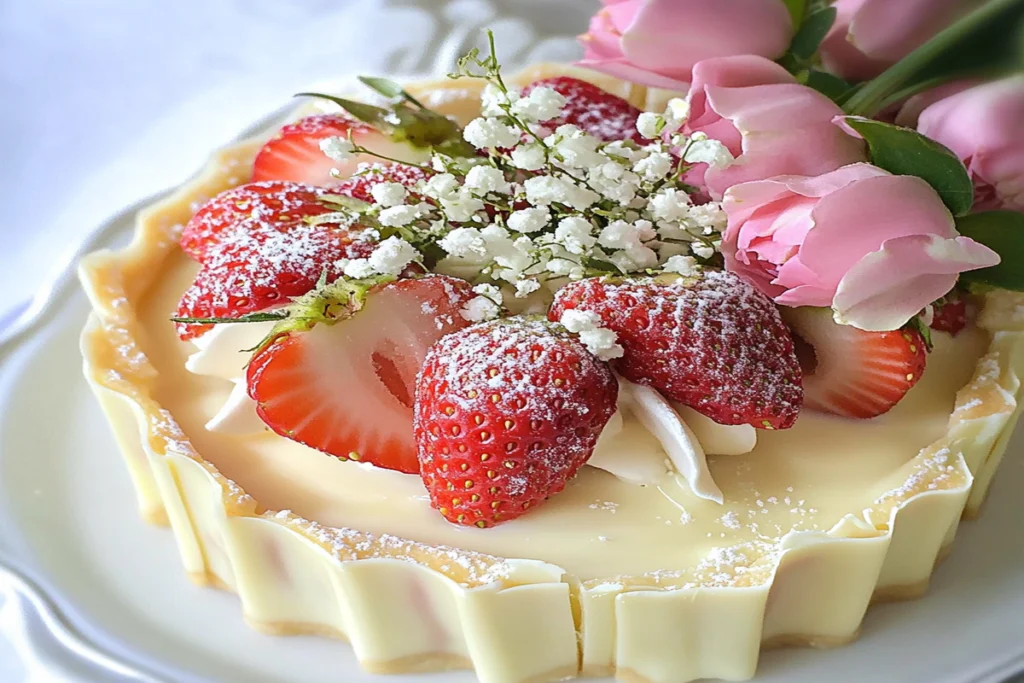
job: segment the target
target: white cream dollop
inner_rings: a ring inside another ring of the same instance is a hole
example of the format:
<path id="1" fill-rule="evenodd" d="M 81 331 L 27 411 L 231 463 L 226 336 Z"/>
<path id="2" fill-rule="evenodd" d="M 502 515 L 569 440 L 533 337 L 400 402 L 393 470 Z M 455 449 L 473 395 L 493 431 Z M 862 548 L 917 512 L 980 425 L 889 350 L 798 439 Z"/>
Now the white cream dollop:
<path id="1" fill-rule="evenodd" d="M 206 425 L 208 431 L 235 434 L 247 434 L 258 433 L 266 428 L 256 412 L 256 404 L 248 395 L 245 366 L 250 356 L 245 350 L 254 348 L 271 331 L 275 322 L 264 322 L 219 324 L 193 341 L 198 350 L 189 356 L 185 364 L 187 370 L 195 374 L 217 377 L 233 382 L 234 386 L 228 398 L 220 409 Z"/>

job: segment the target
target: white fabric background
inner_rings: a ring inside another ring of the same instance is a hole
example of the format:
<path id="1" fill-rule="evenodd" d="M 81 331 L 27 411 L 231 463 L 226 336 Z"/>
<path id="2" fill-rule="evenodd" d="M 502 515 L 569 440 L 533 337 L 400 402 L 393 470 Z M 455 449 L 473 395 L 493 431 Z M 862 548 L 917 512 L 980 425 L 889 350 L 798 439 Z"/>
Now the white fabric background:
<path id="1" fill-rule="evenodd" d="M 509 69 L 540 59 L 569 60 L 579 54 L 571 36 L 582 31 L 599 0 L 151 0 L 0 0 L 0 328 L 53 272 L 58 260 L 108 217 L 141 198 L 180 183 L 200 166 L 210 151 L 264 115 L 287 103 L 292 93 L 350 74 L 447 72 L 454 57 L 479 38 L 485 26 L 499 32 L 499 52 Z M 19 647 L 23 658 L 0 636 L 0 682 L 66 680 L 31 663 L 31 654 Z M 0 598 L 0 622 L 15 617 L 14 606 Z"/>
<path id="2" fill-rule="evenodd" d="M 437 67 L 449 67 L 455 48 L 468 40 L 443 41 L 458 32 L 477 34 L 483 25 L 500 29 L 500 51 L 514 62 L 537 57 L 572 58 L 576 48 L 565 38 L 544 41 L 528 55 L 515 52 L 532 33 L 531 22 L 546 35 L 570 36 L 583 30 L 598 0 L 173 0 L 0 0 L 0 324 L 13 305 L 28 299 L 53 266 L 57 256 L 112 213 L 140 198 L 178 183 L 199 167 L 208 152 L 309 84 L 353 73 L 434 71 L 436 48 L 444 48 Z"/>

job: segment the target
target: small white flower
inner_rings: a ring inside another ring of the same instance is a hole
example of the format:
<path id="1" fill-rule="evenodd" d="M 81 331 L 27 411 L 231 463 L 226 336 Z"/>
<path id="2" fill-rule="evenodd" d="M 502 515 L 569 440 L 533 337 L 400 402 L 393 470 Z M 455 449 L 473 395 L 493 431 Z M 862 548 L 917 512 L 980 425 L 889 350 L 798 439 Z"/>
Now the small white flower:
<path id="1" fill-rule="evenodd" d="M 450 222 L 466 222 L 472 220 L 479 211 L 483 210 L 484 206 L 484 202 L 473 196 L 469 190 L 465 188 L 461 188 L 459 192 L 453 197 L 449 199 L 441 199 L 440 204 Z"/>
<path id="2" fill-rule="evenodd" d="M 503 297 L 501 290 L 493 284 L 484 283 L 477 285 L 472 288 L 472 291 L 482 296 L 484 296 L 492 300 L 497 303 L 502 303 Z"/>
<path id="3" fill-rule="evenodd" d="M 512 152 L 511 155 L 512 162 L 515 167 L 524 170 L 533 171 L 541 169 L 545 166 L 546 161 L 544 149 L 538 144 L 532 143 L 518 145 Z"/>
<path id="4" fill-rule="evenodd" d="M 547 206 L 554 202 L 565 204 L 569 202 L 571 188 L 560 178 L 542 175 L 529 178 L 524 183 L 524 189 L 526 193 L 527 201 L 535 206 Z"/>
<path id="5" fill-rule="evenodd" d="M 368 258 L 359 258 L 348 261 L 344 268 L 344 275 L 349 278 L 357 279 L 361 279 L 369 277 L 375 274 L 375 269 L 370 264 Z"/>
<path id="6" fill-rule="evenodd" d="M 608 156 L 622 159 L 631 162 L 638 160 L 637 151 L 631 147 L 624 141 L 614 141 L 603 146 L 602 152 Z"/>
<path id="7" fill-rule="evenodd" d="M 577 309 L 568 309 L 563 312 L 559 322 L 571 333 L 578 333 L 587 329 L 592 329 L 600 325 L 601 319 L 599 315 L 592 311 L 585 311 Z"/>
<path id="8" fill-rule="evenodd" d="M 331 136 L 321 140 L 319 146 L 322 152 L 332 160 L 339 163 L 347 160 L 353 156 L 354 146 L 350 141 L 345 138 L 337 136 Z"/>
<path id="9" fill-rule="evenodd" d="M 674 165 L 672 156 L 665 152 L 653 152 L 645 158 L 640 160 L 634 165 L 633 170 L 649 181 L 656 181 L 665 178 L 673 169 Z"/>
<path id="10" fill-rule="evenodd" d="M 636 125 L 637 129 L 644 138 L 651 139 L 659 138 L 666 124 L 665 120 L 661 115 L 651 112 L 643 112 L 638 116 Z"/>
<path id="11" fill-rule="evenodd" d="M 498 169 L 492 166 L 482 165 L 478 165 L 470 169 L 467 174 L 464 182 L 464 186 L 481 194 L 492 193 L 507 194 L 509 190 L 509 184 L 506 180 L 504 174 Z"/>
<path id="12" fill-rule="evenodd" d="M 690 106 L 688 100 L 681 98 L 673 98 L 668 101 L 664 116 L 668 127 L 671 131 L 675 131 L 688 120 L 690 113 Z"/>
<path id="13" fill-rule="evenodd" d="M 677 222 L 683 220 L 688 214 L 692 206 L 691 197 L 683 191 L 675 188 L 665 188 L 650 197 L 648 206 L 651 213 L 656 219 L 663 221 L 672 221 Z"/>
<path id="14" fill-rule="evenodd" d="M 525 121 L 532 122 L 542 122 L 558 117 L 566 103 L 566 98 L 552 88 L 545 86 L 535 87 L 526 97 L 521 98 L 512 105 L 512 113 Z"/>
<path id="15" fill-rule="evenodd" d="M 481 322 L 499 317 L 500 312 L 500 308 L 495 302 L 484 296 L 477 296 L 467 302 L 460 311 L 460 315 L 466 320 L 470 322 Z"/>
<path id="16" fill-rule="evenodd" d="M 447 173 L 443 173 L 432 176 L 422 187 L 422 193 L 428 197 L 439 200 L 452 198 L 459 188 L 459 183 L 457 179 L 453 174 Z"/>
<path id="17" fill-rule="evenodd" d="M 711 258 L 715 253 L 715 249 L 707 244 L 695 242 L 691 245 L 691 249 L 694 254 L 702 258 Z"/>
<path id="18" fill-rule="evenodd" d="M 582 255 L 592 248 L 597 240 L 592 235 L 592 225 L 588 220 L 580 216 L 569 216 L 559 221 L 554 236 L 554 240 L 561 245 L 571 254 Z"/>
<path id="19" fill-rule="evenodd" d="M 536 207 L 518 210 L 509 215 L 507 222 L 509 228 L 517 232 L 524 233 L 532 233 L 541 230 L 548 225 L 551 219 L 550 211 L 546 208 L 539 208 Z"/>
<path id="20" fill-rule="evenodd" d="M 686 218 L 686 222 L 695 227 L 702 228 L 705 234 L 710 234 L 716 231 L 720 231 L 725 228 L 727 221 L 727 217 L 720 202 L 710 202 L 709 203 L 697 206 L 692 206 L 687 213 Z"/>
<path id="21" fill-rule="evenodd" d="M 452 161 L 452 157 L 442 154 L 436 153 L 431 156 L 431 167 L 436 171 L 440 173 L 447 171 L 448 166 Z"/>
<path id="22" fill-rule="evenodd" d="M 608 259 L 621 270 L 626 273 L 657 267 L 658 259 L 657 253 L 648 247 L 640 245 L 641 246 L 633 246 L 614 252 Z"/>
<path id="23" fill-rule="evenodd" d="M 691 137 L 692 142 L 685 151 L 684 160 L 690 163 L 707 163 L 712 169 L 724 169 L 734 162 L 734 158 L 732 154 L 724 144 L 717 140 L 711 139 L 698 140 L 695 135 Z"/>
<path id="24" fill-rule="evenodd" d="M 509 105 L 515 103 L 520 97 L 519 91 L 514 90 L 509 90 L 507 96 L 500 88 L 489 82 L 485 87 L 481 95 L 482 114 L 487 117 L 500 117 L 508 115 L 503 105 Z"/>
<path id="25" fill-rule="evenodd" d="M 540 289 L 541 285 L 536 279 L 522 279 L 515 282 L 516 291 L 514 295 L 518 298 L 525 298 L 534 292 Z"/>
<path id="26" fill-rule="evenodd" d="M 429 212 L 429 205 L 421 204 L 416 205 L 405 205 L 393 206 L 382 210 L 378 216 L 378 220 L 381 225 L 391 227 L 399 227 L 407 225 L 415 221 L 425 215 Z"/>
<path id="27" fill-rule="evenodd" d="M 393 207 L 402 204 L 407 195 L 407 190 L 403 185 L 393 182 L 382 182 L 371 187 L 370 193 L 376 203 L 383 207 Z"/>
<path id="28" fill-rule="evenodd" d="M 608 360 L 622 356 L 624 351 L 621 345 L 617 344 L 617 335 L 611 330 L 602 327 L 600 316 L 590 311 L 581 311 L 577 309 L 570 309 L 563 312 L 560 322 L 568 331 L 579 335 L 579 339 L 588 349 L 592 353 L 603 360 Z"/>
<path id="29" fill-rule="evenodd" d="M 622 357 L 625 349 L 617 341 L 617 336 L 615 332 L 606 328 L 596 328 L 579 332 L 579 339 L 593 355 L 604 361 Z"/>
<path id="30" fill-rule="evenodd" d="M 479 230 L 475 228 L 460 228 L 454 229 L 438 242 L 439 246 L 454 257 L 467 257 L 474 256 L 485 257 L 487 253 L 486 243 Z"/>
<path id="31" fill-rule="evenodd" d="M 640 245 L 639 231 L 634 224 L 621 220 L 617 220 L 611 222 L 602 229 L 598 237 L 598 241 L 601 246 L 611 249 L 625 249 L 631 247 Z"/>
<path id="32" fill-rule="evenodd" d="M 614 201 L 623 206 L 629 205 L 636 197 L 641 181 L 639 177 L 634 173 L 625 169 L 618 163 L 610 161 L 594 167 L 588 172 L 588 183 L 605 198 Z"/>
<path id="33" fill-rule="evenodd" d="M 692 276 L 698 274 L 698 266 L 697 262 L 694 258 L 686 256 L 677 255 L 669 258 L 662 266 L 663 271 L 669 273 L 675 273 L 685 276 Z"/>
<path id="34" fill-rule="evenodd" d="M 551 258 L 546 265 L 546 270 L 555 275 L 560 275 L 564 276 L 569 274 L 579 267 L 579 264 L 567 259 L 559 258 Z"/>
<path id="35" fill-rule="evenodd" d="M 605 157 L 596 151 L 601 141 L 586 133 L 574 125 L 566 124 L 557 128 L 555 132 L 543 141 L 555 150 L 555 153 L 568 168 L 588 168 L 600 164 Z"/>
<path id="36" fill-rule="evenodd" d="M 420 257 L 419 252 L 410 244 L 401 238 L 393 236 L 381 242 L 368 259 L 369 265 L 375 272 L 391 275 L 398 275 L 412 262 Z"/>
<path id="37" fill-rule="evenodd" d="M 471 121 L 465 128 L 463 132 L 464 139 L 478 149 L 501 148 L 513 147 L 520 140 L 520 131 L 513 127 L 493 118 L 478 118 Z"/>

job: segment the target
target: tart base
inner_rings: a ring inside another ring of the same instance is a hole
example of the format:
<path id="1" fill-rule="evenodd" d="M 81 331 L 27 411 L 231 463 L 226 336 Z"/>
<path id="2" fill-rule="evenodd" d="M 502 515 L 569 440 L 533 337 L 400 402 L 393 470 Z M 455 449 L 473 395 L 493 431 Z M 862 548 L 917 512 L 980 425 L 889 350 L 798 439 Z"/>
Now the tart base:
<path id="1" fill-rule="evenodd" d="M 841 644 L 855 639 L 869 603 L 916 597 L 925 591 L 934 565 L 949 550 L 962 515 L 977 515 L 1020 411 L 1020 379 L 1024 371 L 1024 296 L 999 291 L 988 296 L 978 324 L 993 335 L 989 350 L 979 363 L 973 381 L 961 390 L 945 436 L 917 456 L 905 485 L 867 510 L 853 511 L 828 531 L 792 532 L 750 565 L 728 556 L 713 577 L 692 582 L 673 572 L 582 582 L 554 565 L 415 543 L 351 529 L 327 528 L 288 513 L 267 510 L 203 458 L 154 396 L 158 374 L 144 354 L 146 334 L 134 309 L 175 246 L 177 230 L 190 217 L 192 205 L 244 180 L 260 139 L 221 151 L 207 170 L 173 196 L 140 214 L 135 239 L 125 251 L 95 253 L 82 263 L 81 276 L 94 310 L 82 339 L 86 376 L 110 420 L 135 487 L 143 519 L 172 527 L 185 570 L 195 582 L 237 592 L 246 618 L 256 628 L 280 634 L 317 633 L 348 640 L 360 664 L 368 670 L 393 673 L 473 667 L 483 683 L 517 683 L 563 679 L 583 673 L 613 674 L 624 680 L 675 683 L 710 677 L 741 680 L 752 676 L 762 647 Z M 525 81 L 569 71 L 614 92 L 625 93 L 627 84 L 561 67 L 539 67 L 520 77 Z M 428 93 L 430 85 L 410 89 Z"/>

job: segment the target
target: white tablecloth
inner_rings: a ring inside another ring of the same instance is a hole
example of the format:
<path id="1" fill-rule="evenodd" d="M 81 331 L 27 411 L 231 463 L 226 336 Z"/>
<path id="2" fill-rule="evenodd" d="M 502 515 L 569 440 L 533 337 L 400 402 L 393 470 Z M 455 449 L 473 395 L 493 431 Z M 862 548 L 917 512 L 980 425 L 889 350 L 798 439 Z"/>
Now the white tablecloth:
<path id="1" fill-rule="evenodd" d="M 308 85 L 351 73 L 426 72 L 448 67 L 454 54 L 487 26 L 500 31 L 499 51 L 513 63 L 541 57 L 566 59 L 576 52 L 568 37 L 583 30 L 597 0 L 237 0 L 0 0 L 0 315 L 31 295 L 51 270 L 57 256 L 112 213 L 142 197 L 180 182 L 198 167 L 210 150 Z M 548 39 L 522 52 L 536 25 Z"/>

